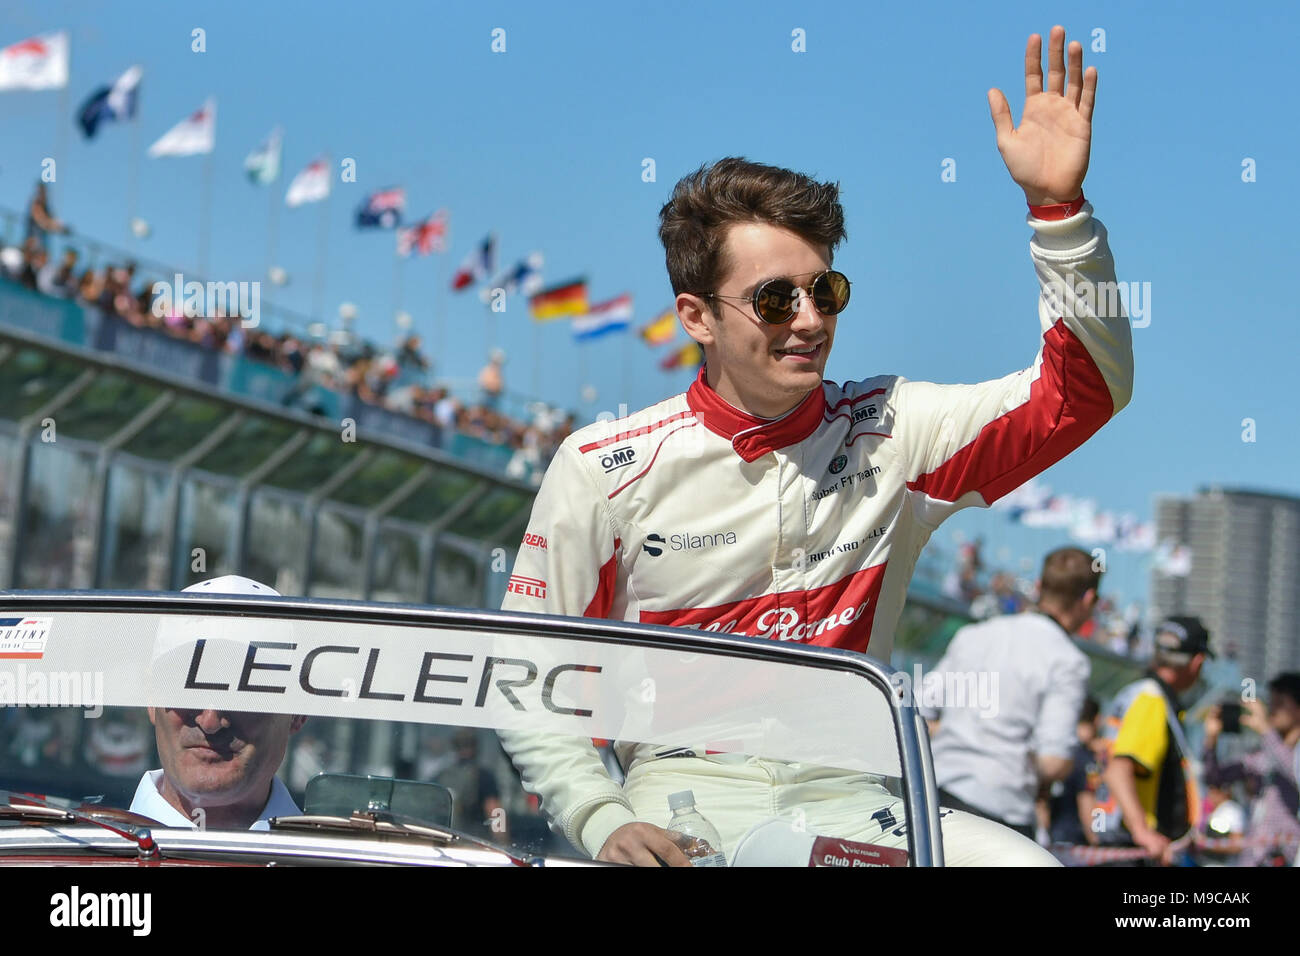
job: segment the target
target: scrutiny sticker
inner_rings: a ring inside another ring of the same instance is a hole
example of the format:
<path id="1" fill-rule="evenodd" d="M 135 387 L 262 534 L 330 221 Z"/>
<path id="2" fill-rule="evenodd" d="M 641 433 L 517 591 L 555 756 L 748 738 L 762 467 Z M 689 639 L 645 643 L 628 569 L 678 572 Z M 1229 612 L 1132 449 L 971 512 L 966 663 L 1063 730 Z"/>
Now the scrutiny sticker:
<path id="1" fill-rule="evenodd" d="M 52 618 L 0 617 L 0 660 L 40 660 L 43 656 L 49 631 L 52 623 Z"/>

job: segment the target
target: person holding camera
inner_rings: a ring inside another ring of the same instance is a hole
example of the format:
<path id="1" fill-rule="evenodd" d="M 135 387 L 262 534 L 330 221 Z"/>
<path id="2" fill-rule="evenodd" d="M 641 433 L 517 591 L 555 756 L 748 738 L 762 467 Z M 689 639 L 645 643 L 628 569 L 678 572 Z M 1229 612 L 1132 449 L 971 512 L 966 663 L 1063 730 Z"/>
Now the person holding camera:
<path id="1" fill-rule="evenodd" d="M 1224 787 L 1240 780 L 1254 782 L 1258 795 L 1253 802 L 1245 846 L 1238 863 L 1244 866 L 1268 865 L 1271 859 L 1300 843 L 1300 798 L 1295 771 L 1300 735 L 1300 671 L 1278 674 L 1268 684 L 1268 707 L 1258 700 L 1244 701 L 1237 709 L 1226 705 L 1212 709 L 1204 723 L 1205 734 L 1203 760 L 1207 784 Z M 1235 760 L 1221 762 L 1217 758 L 1217 743 L 1221 734 L 1234 732 L 1233 723 L 1259 734 L 1261 747 Z"/>

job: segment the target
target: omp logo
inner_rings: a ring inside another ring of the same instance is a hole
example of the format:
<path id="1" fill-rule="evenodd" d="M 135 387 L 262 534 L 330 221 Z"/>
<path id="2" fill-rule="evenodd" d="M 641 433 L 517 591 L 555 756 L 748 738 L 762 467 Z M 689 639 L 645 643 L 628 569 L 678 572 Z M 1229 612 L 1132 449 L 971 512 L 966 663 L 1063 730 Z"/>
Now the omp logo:
<path id="1" fill-rule="evenodd" d="M 829 466 L 829 472 L 832 474 L 839 474 L 846 467 L 848 460 L 846 455 L 841 454 L 836 456 L 831 462 Z"/>
<path id="2" fill-rule="evenodd" d="M 600 464 L 606 473 L 625 467 L 635 462 L 635 450 L 630 446 L 624 446 L 604 453 L 600 459 Z"/>
<path id="3" fill-rule="evenodd" d="M 134 936 L 148 936 L 151 930 L 151 896 L 150 892 L 122 893 L 81 893 L 78 885 L 73 885 L 68 893 L 56 893 L 51 898 L 50 926 L 72 928 L 83 927 L 130 927 Z"/>
<path id="4" fill-rule="evenodd" d="M 523 545 L 540 550 L 547 550 L 547 541 L 545 537 L 539 534 L 525 533 L 523 537 Z"/>
<path id="5" fill-rule="evenodd" d="M 547 592 L 547 581 L 516 574 L 512 574 L 508 581 L 507 592 L 518 594 L 522 596 L 545 599 Z"/>
<path id="6" fill-rule="evenodd" d="M 871 419 L 875 419 L 879 418 L 877 406 L 873 403 L 860 408 L 854 409 L 852 416 L 852 422 L 855 424 Z"/>

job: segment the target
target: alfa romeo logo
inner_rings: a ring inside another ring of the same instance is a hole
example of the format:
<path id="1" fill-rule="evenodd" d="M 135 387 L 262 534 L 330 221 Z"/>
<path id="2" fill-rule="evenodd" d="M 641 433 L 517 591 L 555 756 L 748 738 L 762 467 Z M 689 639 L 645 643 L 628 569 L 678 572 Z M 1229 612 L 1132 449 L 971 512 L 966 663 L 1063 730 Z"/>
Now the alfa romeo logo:
<path id="1" fill-rule="evenodd" d="M 844 470 L 848 460 L 846 455 L 841 454 L 835 457 L 830 463 L 829 470 L 831 474 L 837 474 Z"/>

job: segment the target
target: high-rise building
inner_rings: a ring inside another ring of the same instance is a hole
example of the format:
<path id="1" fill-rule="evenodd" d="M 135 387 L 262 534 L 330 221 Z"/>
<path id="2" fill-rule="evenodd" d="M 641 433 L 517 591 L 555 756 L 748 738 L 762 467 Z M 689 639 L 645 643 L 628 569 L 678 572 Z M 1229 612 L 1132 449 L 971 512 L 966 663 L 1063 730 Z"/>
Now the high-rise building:
<path id="1" fill-rule="evenodd" d="M 1163 544 L 1184 545 L 1191 553 L 1190 567 L 1175 568 L 1170 574 L 1158 564 L 1152 573 L 1151 600 L 1156 621 L 1169 614 L 1198 615 L 1209 629 L 1216 650 L 1236 657 L 1244 677 L 1254 678 L 1261 688 L 1272 675 L 1285 670 L 1300 670 L 1300 497 L 1210 486 L 1192 497 L 1161 496 L 1156 503 L 1157 538 Z"/>

